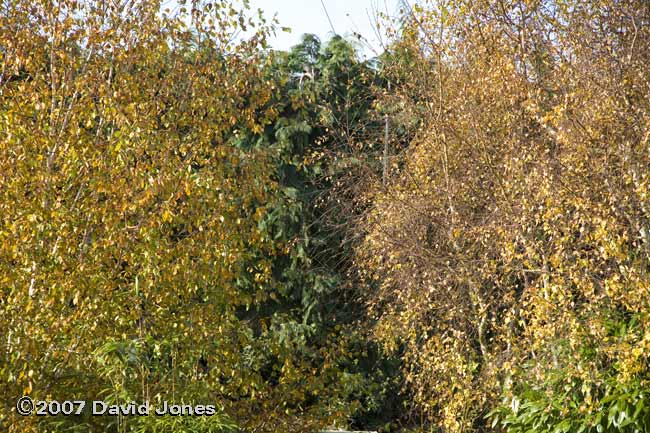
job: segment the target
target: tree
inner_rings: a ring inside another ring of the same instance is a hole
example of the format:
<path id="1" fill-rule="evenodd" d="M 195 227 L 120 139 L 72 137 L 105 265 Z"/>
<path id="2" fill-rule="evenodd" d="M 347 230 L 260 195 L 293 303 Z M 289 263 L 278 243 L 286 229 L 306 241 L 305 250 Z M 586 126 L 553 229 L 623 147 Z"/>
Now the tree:
<path id="1" fill-rule="evenodd" d="M 379 182 L 366 193 L 372 205 L 360 222 L 360 235 L 366 237 L 357 250 L 359 269 L 367 275 L 369 309 L 376 319 L 375 335 L 389 353 L 403 351 L 404 373 L 416 408 L 428 425 L 437 425 L 446 431 L 477 431 L 500 427 L 508 431 L 598 431 L 613 429 L 647 430 L 647 331 L 639 324 L 648 318 L 646 232 L 647 112 L 648 5 L 642 2 L 504 1 L 448 1 L 414 6 L 388 67 L 395 78 L 396 97 L 419 126 L 415 137 L 394 166 L 387 188 Z M 491 423 L 485 417 L 493 408 Z"/>
<path id="2" fill-rule="evenodd" d="M 255 254 L 250 266 L 257 268 L 262 263 L 268 264 L 272 276 L 267 285 L 270 296 L 241 315 L 259 327 L 265 381 L 278 384 L 267 388 L 267 397 L 250 408 L 247 418 L 251 420 L 267 412 L 259 407 L 271 402 L 276 411 L 266 431 L 302 431 L 335 424 L 340 426 L 377 424 L 394 410 L 392 361 L 381 360 L 376 349 L 359 326 L 363 308 L 358 301 L 358 289 L 349 278 L 351 245 L 346 241 L 346 222 L 351 219 L 348 187 L 363 164 L 364 141 L 378 126 L 373 112 L 374 88 L 381 80 L 373 63 L 359 60 L 351 44 L 336 36 L 323 45 L 314 35 L 305 35 L 302 42 L 287 52 L 272 52 L 272 65 L 266 69 L 267 76 L 274 84 L 275 95 L 270 104 L 279 116 L 261 132 L 243 131 L 236 137 L 237 145 L 246 148 L 258 147 L 266 149 L 274 156 L 274 175 L 279 187 L 258 227 L 277 246 L 272 254 L 262 250 Z M 254 282 L 242 279 L 241 284 L 251 289 Z"/>
<path id="3" fill-rule="evenodd" d="M 260 380 L 247 357 L 253 338 L 251 330 L 237 319 L 236 310 L 252 300 L 237 287 L 236 279 L 244 273 L 251 247 L 263 249 L 270 242 L 262 237 L 256 223 L 265 215 L 264 202 L 275 184 L 269 177 L 269 156 L 261 149 L 244 150 L 225 142 L 234 127 L 261 130 L 274 115 L 264 107 L 272 92 L 261 74 L 259 46 L 263 44 L 270 27 L 252 20 L 227 2 L 181 4 L 177 13 L 159 10 L 160 1 L 122 2 L 85 1 L 37 2 L 6 1 L 1 12 L 0 139 L 0 335 L 4 346 L 0 356 L 3 398 L 0 415 L 6 428 L 15 432 L 40 431 L 61 422 L 57 428 L 127 431 L 148 420 L 104 417 L 64 418 L 17 417 L 14 407 L 17 398 L 24 394 L 40 400 L 93 399 L 101 397 L 117 402 L 131 401 L 215 403 L 223 410 L 226 402 L 255 392 Z M 232 33 L 245 26 L 254 27 L 253 37 L 240 43 L 232 42 Z M 222 415 L 197 423 L 196 429 L 228 427 Z M 262 282 L 268 275 L 257 272 L 255 279 Z"/>

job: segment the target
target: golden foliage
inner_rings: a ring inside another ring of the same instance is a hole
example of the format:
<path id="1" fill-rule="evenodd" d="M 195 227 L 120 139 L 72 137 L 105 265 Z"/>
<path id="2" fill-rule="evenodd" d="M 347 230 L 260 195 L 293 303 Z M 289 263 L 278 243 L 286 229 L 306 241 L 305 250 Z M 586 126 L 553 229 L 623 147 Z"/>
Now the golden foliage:
<path id="1" fill-rule="evenodd" d="M 422 414 L 451 432 L 472 431 L 518 377 L 528 383 L 542 383 L 550 370 L 562 368 L 588 386 L 601 384 L 603 372 L 614 364 L 621 382 L 640 377 L 647 385 L 647 329 L 613 339 L 606 329 L 614 313 L 637 314 L 646 320 L 650 317 L 650 204 L 649 200 L 650 160 L 650 9 L 645 1 L 463 1 L 429 2 L 410 11 L 392 71 L 398 103 L 420 123 L 415 137 L 393 166 L 390 182 L 368 192 L 370 208 L 361 224 L 366 236 L 358 250 L 358 261 L 372 288 L 368 296 L 369 310 L 377 320 L 375 335 L 389 351 L 403 347 L 407 385 Z M 581 356 L 586 346 L 595 348 L 595 357 Z M 412 67 L 406 72 L 399 56 L 408 58 Z"/>
<path id="2" fill-rule="evenodd" d="M 94 399 L 108 390 L 121 391 L 100 352 L 108 344 L 149 361 L 135 362 L 132 373 L 122 369 L 116 373 L 139 400 L 207 398 L 193 394 L 188 382 L 207 381 L 215 403 L 222 397 L 249 394 L 260 379 L 244 366 L 240 354 L 251 338 L 246 327 L 238 326 L 235 309 L 252 301 L 236 287 L 235 280 L 252 247 L 265 249 L 269 241 L 258 234 L 256 216 L 264 214 L 260 204 L 273 187 L 266 155 L 260 151 L 244 151 L 224 142 L 233 127 L 260 129 L 272 115 L 263 110 L 271 92 L 261 75 L 258 45 L 263 43 L 269 28 L 261 24 L 247 42 L 233 43 L 233 34 L 248 23 L 240 12 L 222 2 L 182 4 L 174 11 L 160 11 L 159 1 L 70 1 L 4 1 L 0 17 L 0 336 L 1 417 L 12 432 L 28 431 L 38 417 L 18 418 L 13 407 L 17 397 L 25 393 L 36 399 Z M 202 361 L 214 370 L 208 377 L 199 365 Z"/>

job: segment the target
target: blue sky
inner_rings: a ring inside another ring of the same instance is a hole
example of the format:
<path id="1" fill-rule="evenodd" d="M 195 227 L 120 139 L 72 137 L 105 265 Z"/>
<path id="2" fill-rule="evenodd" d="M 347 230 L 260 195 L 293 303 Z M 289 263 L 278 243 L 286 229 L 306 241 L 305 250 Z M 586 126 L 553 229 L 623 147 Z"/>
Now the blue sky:
<path id="1" fill-rule="evenodd" d="M 334 28 L 338 34 L 347 35 L 357 32 L 367 39 L 371 47 L 377 51 L 381 51 L 381 44 L 374 27 L 375 15 L 378 10 L 393 16 L 398 8 L 398 0 L 321 0 L 279 0 L 250 0 L 250 5 L 253 10 L 259 8 L 265 11 L 266 17 L 271 18 L 275 12 L 281 25 L 292 28 L 291 34 L 279 31 L 275 37 L 270 40 L 273 48 L 285 50 L 298 43 L 303 33 L 313 33 L 325 40 L 331 33 L 332 29 L 325 13 L 324 4 Z M 372 49 L 365 48 L 366 55 L 373 56 Z"/>

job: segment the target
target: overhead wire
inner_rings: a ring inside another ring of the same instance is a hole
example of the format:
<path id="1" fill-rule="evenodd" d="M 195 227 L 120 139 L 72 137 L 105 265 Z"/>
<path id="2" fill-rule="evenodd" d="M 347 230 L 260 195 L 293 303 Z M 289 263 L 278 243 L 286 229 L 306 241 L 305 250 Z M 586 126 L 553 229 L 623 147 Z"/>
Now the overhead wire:
<path id="1" fill-rule="evenodd" d="M 327 18 L 330 25 L 331 29 L 334 34 L 337 34 L 337 32 L 336 32 L 330 17 L 326 6 L 324 2 L 324 0 L 320 0 L 322 6 Z"/>

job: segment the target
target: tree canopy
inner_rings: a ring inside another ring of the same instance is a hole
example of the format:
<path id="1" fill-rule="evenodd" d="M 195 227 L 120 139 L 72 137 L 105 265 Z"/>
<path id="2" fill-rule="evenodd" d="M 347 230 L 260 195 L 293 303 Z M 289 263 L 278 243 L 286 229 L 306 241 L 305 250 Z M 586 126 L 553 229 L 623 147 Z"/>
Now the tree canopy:
<path id="1" fill-rule="evenodd" d="M 0 430 L 12 432 L 308 432 L 326 428 L 373 429 L 383 432 L 638 433 L 650 431 L 650 105 L 650 5 L 644 0 L 456 0 L 401 2 L 401 16 L 380 22 L 391 38 L 384 54 L 364 60 L 353 41 L 337 35 L 323 41 L 311 34 L 286 53 L 268 48 L 267 39 L 276 27 L 244 2 L 180 1 L 170 9 L 161 1 L 6 1 L 0 2 L 0 345 Z M 214 416 L 19 416 L 15 407 L 22 395 L 38 400 L 214 404 Z"/>

